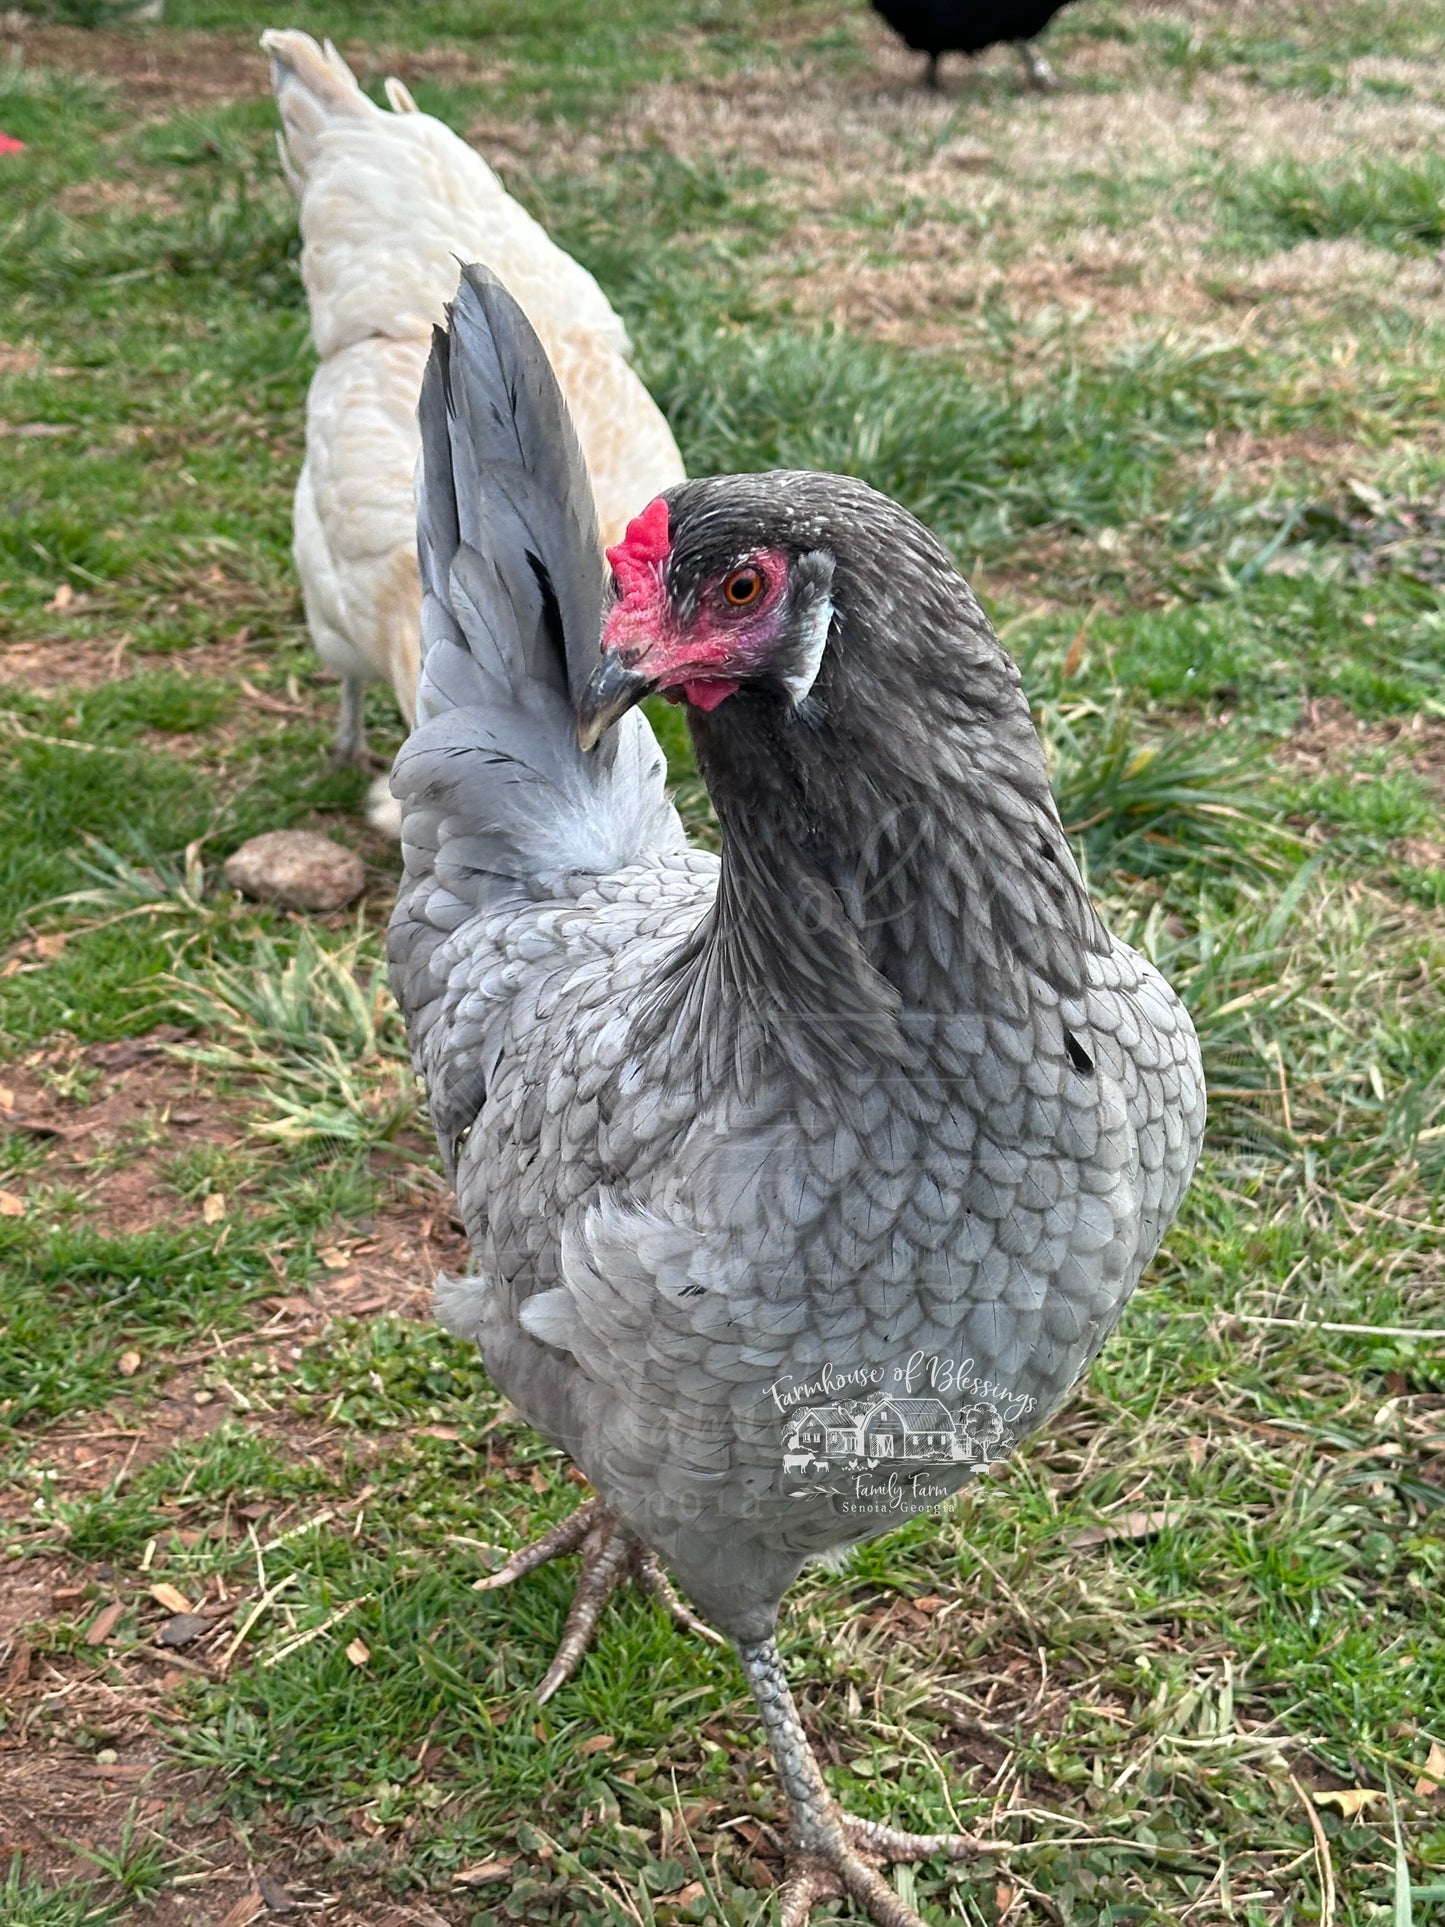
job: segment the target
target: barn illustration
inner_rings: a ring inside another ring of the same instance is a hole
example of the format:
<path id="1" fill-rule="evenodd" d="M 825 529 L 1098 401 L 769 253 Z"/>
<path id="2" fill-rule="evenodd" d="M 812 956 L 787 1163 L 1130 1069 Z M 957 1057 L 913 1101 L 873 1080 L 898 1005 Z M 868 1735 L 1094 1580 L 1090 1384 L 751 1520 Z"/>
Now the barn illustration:
<path id="1" fill-rule="evenodd" d="M 971 1463 L 986 1459 L 1006 1430 L 998 1410 L 988 1403 L 966 1407 L 956 1418 L 938 1397 L 909 1398 L 878 1393 L 872 1397 L 802 1406 L 789 1416 L 783 1435 L 784 1470 L 797 1475 L 817 1477 L 833 1471 L 871 1470 L 889 1462 Z"/>

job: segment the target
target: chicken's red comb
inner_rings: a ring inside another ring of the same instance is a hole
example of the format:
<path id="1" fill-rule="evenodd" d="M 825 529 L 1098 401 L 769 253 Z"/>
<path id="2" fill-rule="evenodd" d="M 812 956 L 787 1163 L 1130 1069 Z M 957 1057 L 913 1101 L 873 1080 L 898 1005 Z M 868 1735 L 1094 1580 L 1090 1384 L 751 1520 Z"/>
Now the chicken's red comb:
<path id="1" fill-rule="evenodd" d="M 0 154 L 18 153 L 25 150 L 25 143 L 0 131 Z"/>
<path id="2" fill-rule="evenodd" d="M 624 601 L 637 593 L 651 593 L 655 584 L 657 565 L 666 560 L 670 552 L 669 513 L 666 501 L 660 497 L 655 499 L 636 517 L 629 522 L 622 541 L 606 551 L 607 559 L 617 578 Z"/>

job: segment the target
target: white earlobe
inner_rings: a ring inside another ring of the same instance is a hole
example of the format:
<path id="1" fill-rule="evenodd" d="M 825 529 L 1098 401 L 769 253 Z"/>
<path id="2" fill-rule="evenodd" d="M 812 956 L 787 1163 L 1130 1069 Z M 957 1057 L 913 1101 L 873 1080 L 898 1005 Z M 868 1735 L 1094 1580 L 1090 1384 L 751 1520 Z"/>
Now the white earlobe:
<path id="1" fill-rule="evenodd" d="M 820 668 L 834 612 L 831 599 L 825 595 L 818 599 L 800 627 L 798 634 L 798 660 L 795 668 L 781 680 L 796 706 L 801 704 L 809 694 Z"/>

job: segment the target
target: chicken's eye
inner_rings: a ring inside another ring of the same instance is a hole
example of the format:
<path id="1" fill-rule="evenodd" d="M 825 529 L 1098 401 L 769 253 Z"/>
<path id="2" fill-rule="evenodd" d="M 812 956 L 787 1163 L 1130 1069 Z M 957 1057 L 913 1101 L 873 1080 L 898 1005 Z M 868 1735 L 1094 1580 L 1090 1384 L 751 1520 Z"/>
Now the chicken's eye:
<path id="1" fill-rule="evenodd" d="M 754 605 L 762 596 L 766 587 L 766 579 L 761 571 L 754 567 L 748 566 L 734 571 L 726 577 L 722 585 L 723 598 L 733 608 L 744 608 Z"/>

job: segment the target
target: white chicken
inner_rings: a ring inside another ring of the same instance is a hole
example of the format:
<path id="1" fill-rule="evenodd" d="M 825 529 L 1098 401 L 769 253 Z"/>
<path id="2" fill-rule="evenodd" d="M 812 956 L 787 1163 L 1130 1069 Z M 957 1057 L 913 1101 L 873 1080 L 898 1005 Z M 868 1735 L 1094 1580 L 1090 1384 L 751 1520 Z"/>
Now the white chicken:
<path id="1" fill-rule="evenodd" d="M 384 83 L 391 113 L 370 102 L 335 49 L 299 31 L 267 30 L 262 36 L 282 121 L 279 143 L 285 174 L 300 204 L 302 271 L 320 363 L 307 396 L 306 456 L 295 493 L 293 546 L 311 636 L 322 659 L 344 679 L 333 753 L 337 762 L 365 763 L 364 688 L 369 681 L 388 680 L 409 726 L 414 719 L 421 592 L 417 566 L 413 475 L 420 444 L 414 416 L 433 331 L 457 289 L 460 261 L 484 261 L 519 302 L 541 339 L 566 399 L 590 474 L 604 543 L 618 541 L 631 514 L 686 474 L 667 422 L 630 364 L 628 333 L 595 280 L 509 195 L 483 159 L 444 124 L 420 111 L 399 80 Z M 373 787 L 370 816 L 377 826 L 399 834 L 399 812 L 382 779 Z"/>

